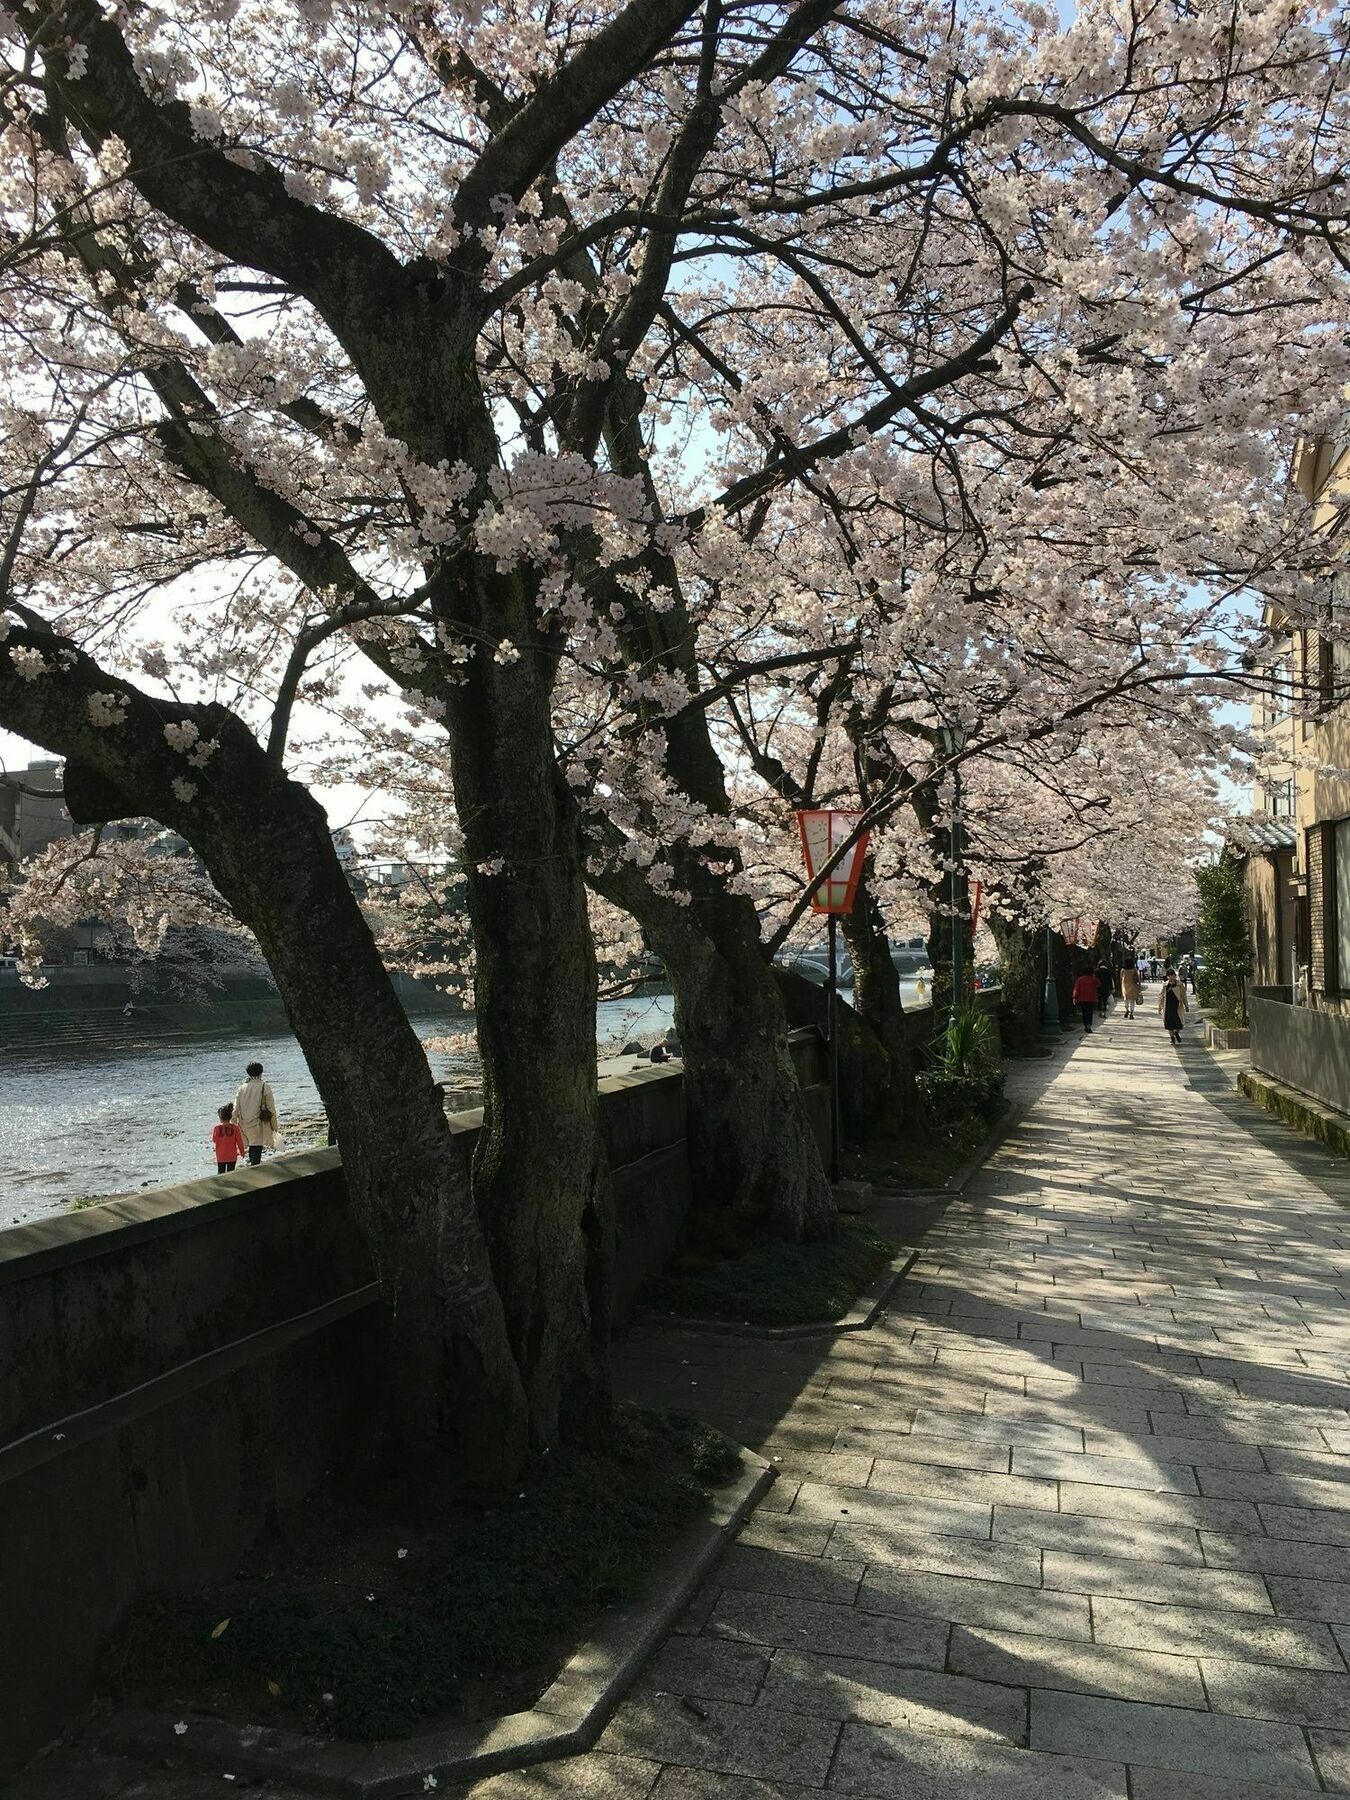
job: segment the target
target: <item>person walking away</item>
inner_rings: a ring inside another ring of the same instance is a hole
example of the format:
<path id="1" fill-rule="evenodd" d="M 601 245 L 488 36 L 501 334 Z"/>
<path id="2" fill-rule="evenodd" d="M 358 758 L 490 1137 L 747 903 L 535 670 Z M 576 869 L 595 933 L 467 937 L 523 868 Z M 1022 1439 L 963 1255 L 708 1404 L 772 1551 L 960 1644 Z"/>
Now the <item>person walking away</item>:
<path id="1" fill-rule="evenodd" d="M 1135 1008 L 1140 996 L 1140 978 L 1137 966 L 1130 964 L 1121 970 L 1121 983 L 1124 1006 L 1124 1018 L 1129 1019 L 1135 1018 Z"/>
<path id="2" fill-rule="evenodd" d="M 1072 1002 L 1080 1008 L 1084 1034 L 1091 1034 L 1093 1029 L 1093 1018 L 1099 1002 L 1099 985 L 1097 975 L 1090 970 L 1085 970 L 1076 978 L 1072 992 Z"/>
<path id="3" fill-rule="evenodd" d="M 235 1122 L 240 1126 L 247 1143 L 248 1159 L 252 1166 L 260 1165 L 264 1150 L 275 1150 L 277 1146 L 277 1109 L 274 1094 L 265 1078 L 262 1063 L 253 1062 L 246 1065 L 246 1078 L 237 1091 L 233 1105 Z"/>
<path id="4" fill-rule="evenodd" d="M 1165 984 L 1160 992 L 1158 1009 L 1170 1039 L 1175 1044 L 1179 1044 L 1185 1017 L 1188 1009 L 1185 990 L 1175 970 L 1169 968 L 1166 973 Z"/>
<path id="5" fill-rule="evenodd" d="M 248 1146 L 240 1127 L 234 1120 L 234 1108 L 230 1102 L 218 1108 L 218 1122 L 212 1129 L 212 1149 L 217 1165 L 217 1173 L 233 1172 L 238 1161 L 247 1156 Z"/>
<path id="6" fill-rule="evenodd" d="M 1098 1009 L 1101 1016 L 1106 1016 L 1109 1000 L 1113 996 L 1114 986 L 1112 969 L 1110 963 L 1104 959 L 1095 967 L 1099 990 Z"/>

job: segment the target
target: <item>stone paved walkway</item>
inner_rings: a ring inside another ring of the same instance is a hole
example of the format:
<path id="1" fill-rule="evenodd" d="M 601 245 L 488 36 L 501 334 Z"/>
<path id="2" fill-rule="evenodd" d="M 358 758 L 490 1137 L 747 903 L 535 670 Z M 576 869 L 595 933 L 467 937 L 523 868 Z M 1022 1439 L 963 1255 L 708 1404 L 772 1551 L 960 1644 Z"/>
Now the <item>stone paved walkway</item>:
<path id="1" fill-rule="evenodd" d="M 1196 1044 L 1174 1053 L 1154 1020 L 1114 1018 L 1059 1066 L 1015 1133 L 925 1238 L 921 1258 L 884 1323 L 826 1346 L 635 1333 L 621 1363 L 630 1392 L 700 1412 L 778 1460 L 780 1479 L 591 1755 L 475 1784 L 470 1800 L 822 1800 L 829 1795 L 935 1800 L 1256 1800 L 1350 1789 L 1350 1209 L 1350 1169 L 1246 1105 Z M 230 1791 L 198 1777 L 180 1786 L 138 1781 L 106 1792 L 177 1800 Z"/>

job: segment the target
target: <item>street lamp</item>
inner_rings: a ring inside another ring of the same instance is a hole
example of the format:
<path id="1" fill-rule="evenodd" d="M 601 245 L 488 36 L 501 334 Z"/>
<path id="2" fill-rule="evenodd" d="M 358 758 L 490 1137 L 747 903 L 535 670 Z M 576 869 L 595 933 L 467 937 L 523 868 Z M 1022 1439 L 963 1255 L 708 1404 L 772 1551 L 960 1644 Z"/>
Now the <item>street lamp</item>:
<path id="1" fill-rule="evenodd" d="M 837 936 L 837 918 L 852 912 L 870 833 L 861 829 L 864 813 L 845 809 L 798 809 L 797 816 L 804 858 L 809 878 L 830 867 L 830 873 L 816 887 L 810 900 L 813 912 L 828 914 L 829 981 L 828 986 L 828 1036 L 831 1144 L 830 1155 L 830 1182 L 837 1186 L 841 1180 L 840 1137 Z"/>
<path id="2" fill-rule="evenodd" d="M 1059 1036 L 1062 1030 L 1056 982 L 1054 974 L 1054 930 L 1051 922 L 1046 923 L 1046 977 L 1044 985 L 1042 1013 L 1042 1031 Z"/>
<path id="3" fill-rule="evenodd" d="M 952 770 L 954 787 L 952 820 L 950 836 L 951 876 L 951 979 L 950 1018 L 955 1022 L 962 998 L 964 973 L 963 966 L 963 936 L 961 894 L 961 772 L 959 761 Z M 944 723 L 939 728 L 939 739 L 944 755 L 949 759 L 958 757 L 969 739 L 964 725 Z"/>

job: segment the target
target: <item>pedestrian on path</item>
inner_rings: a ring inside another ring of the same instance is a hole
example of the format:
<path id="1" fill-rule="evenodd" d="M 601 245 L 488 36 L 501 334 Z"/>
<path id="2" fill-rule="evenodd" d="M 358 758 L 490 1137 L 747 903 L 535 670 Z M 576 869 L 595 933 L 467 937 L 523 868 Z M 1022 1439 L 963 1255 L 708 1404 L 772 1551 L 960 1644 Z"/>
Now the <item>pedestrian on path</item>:
<path id="1" fill-rule="evenodd" d="M 1099 987 L 1097 975 L 1089 969 L 1079 974 L 1076 978 L 1072 992 L 1072 1003 L 1079 1006 L 1084 1034 L 1091 1035 L 1093 1028 L 1093 1018 L 1099 1002 Z"/>
<path id="2" fill-rule="evenodd" d="M 1188 1009 L 1185 990 L 1175 970 L 1169 968 L 1166 973 L 1165 984 L 1160 992 L 1158 1009 L 1170 1039 L 1175 1044 L 1180 1044 L 1181 1032 Z"/>
<path id="3" fill-rule="evenodd" d="M 252 1062 L 246 1066 L 246 1078 L 237 1091 L 234 1103 L 234 1117 L 246 1138 L 249 1164 L 256 1166 L 261 1163 L 263 1150 L 276 1150 L 278 1138 L 276 1101 L 271 1087 L 264 1079 L 262 1063 Z"/>
<path id="4" fill-rule="evenodd" d="M 248 1146 L 240 1127 L 234 1120 L 233 1104 L 227 1103 L 218 1109 L 218 1122 L 212 1129 L 212 1152 L 216 1161 L 218 1173 L 233 1172 L 239 1159 L 247 1156 Z"/>
<path id="5" fill-rule="evenodd" d="M 1114 987 L 1112 965 L 1104 958 L 1096 966 L 1096 976 L 1098 984 L 1098 1010 L 1102 1017 L 1106 1016 L 1109 1000 L 1113 997 Z"/>
<path id="6" fill-rule="evenodd" d="M 1124 1006 L 1124 1017 L 1132 1020 L 1135 1016 L 1135 1008 L 1140 996 L 1141 983 L 1138 970 L 1135 965 L 1127 965 L 1121 972 L 1121 983 Z"/>

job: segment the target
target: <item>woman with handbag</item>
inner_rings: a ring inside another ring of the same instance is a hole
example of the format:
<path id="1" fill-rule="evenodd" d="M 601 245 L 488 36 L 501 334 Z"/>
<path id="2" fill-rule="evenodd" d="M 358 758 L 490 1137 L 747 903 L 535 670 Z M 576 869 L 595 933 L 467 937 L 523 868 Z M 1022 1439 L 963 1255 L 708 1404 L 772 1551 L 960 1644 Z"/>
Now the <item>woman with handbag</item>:
<path id="1" fill-rule="evenodd" d="M 278 1142 L 276 1101 L 271 1087 L 265 1080 L 261 1063 L 253 1062 L 246 1065 L 246 1079 L 238 1088 L 234 1102 L 234 1118 L 242 1130 L 248 1146 L 249 1163 L 255 1166 L 261 1162 L 264 1149 L 275 1150 Z"/>
<path id="2" fill-rule="evenodd" d="M 1179 1045 L 1181 1041 L 1181 1034 L 1188 1008 L 1185 990 L 1175 970 L 1168 968 L 1165 983 L 1159 995 L 1158 1010 L 1171 1041 Z"/>

